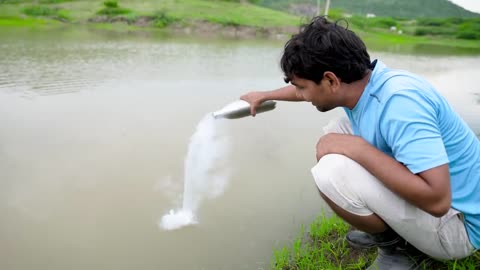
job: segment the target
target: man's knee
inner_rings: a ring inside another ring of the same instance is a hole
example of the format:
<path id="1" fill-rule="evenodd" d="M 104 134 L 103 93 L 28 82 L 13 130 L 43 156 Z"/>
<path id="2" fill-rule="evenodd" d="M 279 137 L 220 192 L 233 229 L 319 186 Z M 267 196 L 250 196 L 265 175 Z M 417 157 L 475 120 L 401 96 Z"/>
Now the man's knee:
<path id="1" fill-rule="evenodd" d="M 317 164 L 313 167 L 311 171 L 314 178 L 316 184 L 320 192 L 327 190 L 331 188 L 334 181 L 339 181 L 342 176 L 345 169 L 345 159 L 349 159 L 343 155 L 335 154 L 329 154 L 321 158 Z"/>
<path id="2" fill-rule="evenodd" d="M 337 206 L 353 214 L 361 216 L 369 215 L 373 213 L 367 206 L 365 198 L 364 189 L 372 186 L 372 182 L 376 180 L 362 167 L 357 163 L 344 155 L 334 154 L 330 154 L 321 158 L 319 162 L 312 169 L 312 174 L 319 191 Z"/>

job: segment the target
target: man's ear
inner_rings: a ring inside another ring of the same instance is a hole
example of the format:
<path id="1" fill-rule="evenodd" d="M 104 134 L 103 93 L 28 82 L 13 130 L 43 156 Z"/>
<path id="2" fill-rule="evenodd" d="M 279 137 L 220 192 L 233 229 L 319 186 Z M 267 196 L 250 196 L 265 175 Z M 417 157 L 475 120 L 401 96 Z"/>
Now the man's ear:
<path id="1" fill-rule="evenodd" d="M 324 71 L 324 79 L 325 79 L 327 84 L 332 91 L 335 92 L 340 87 L 341 81 L 334 73 L 330 71 L 326 71 L 325 73 Z"/>

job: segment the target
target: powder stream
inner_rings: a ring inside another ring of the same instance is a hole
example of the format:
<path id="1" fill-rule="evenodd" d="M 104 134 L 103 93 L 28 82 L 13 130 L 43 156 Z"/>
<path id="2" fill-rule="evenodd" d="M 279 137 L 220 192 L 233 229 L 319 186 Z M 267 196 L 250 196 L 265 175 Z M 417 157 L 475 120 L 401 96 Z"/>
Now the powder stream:
<path id="1" fill-rule="evenodd" d="M 187 156 L 185 160 L 183 206 L 178 210 L 171 210 L 161 218 L 159 225 L 162 229 L 171 230 L 198 223 L 196 216 L 199 207 L 202 201 L 207 198 L 215 198 L 223 193 L 228 182 L 228 173 L 225 168 L 226 157 L 228 156 L 229 145 L 227 140 L 219 134 L 219 121 L 215 120 L 209 112 L 200 122 L 190 140 Z"/>

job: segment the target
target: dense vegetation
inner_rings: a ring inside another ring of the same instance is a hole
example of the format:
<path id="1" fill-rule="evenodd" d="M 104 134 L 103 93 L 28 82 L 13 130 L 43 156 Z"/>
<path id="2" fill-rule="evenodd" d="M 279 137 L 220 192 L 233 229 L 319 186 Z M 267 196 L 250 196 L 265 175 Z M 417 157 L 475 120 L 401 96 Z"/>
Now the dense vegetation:
<path id="1" fill-rule="evenodd" d="M 378 17 L 366 19 L 363 17 L 354 15 L 348 21 L 353 24 L 355 28 L 367 31 L 367 30 L 378 29 L 379 31 L 387 29 L 398 32 L 401 31 L 402 34 L 417 36 L 444 37 L 450 37 L 458 39 L 480 40 L 480 17 L 474 18 L 419 18 L 415 20 L 386 17 Z"/>
<path id="2" fill-rule="evenodd" d="M 420 1 L 412 0 L 405 0 L 401 1 L 395 0 L 364 0 L 360 1 L 344 0 L 332 0 L 330 7 L 334 9 L 340 9 L 347 13 L 360 15 L 364 16 L 369 13 L 384 17 L 397 17 L 408 18 L 431 17 L 479 17 L 480 15 L 466 10 L 454 4 L 447 0 L 424 0 Z M 258 3 L 263 6 L 286 11 L 292 10 L 292 5 L 308 5 L 315 9 L 317 4 L 317 0 L 262 0 Z M 325 4 L 325 0 L 320 0 L 321 8 Z"/>

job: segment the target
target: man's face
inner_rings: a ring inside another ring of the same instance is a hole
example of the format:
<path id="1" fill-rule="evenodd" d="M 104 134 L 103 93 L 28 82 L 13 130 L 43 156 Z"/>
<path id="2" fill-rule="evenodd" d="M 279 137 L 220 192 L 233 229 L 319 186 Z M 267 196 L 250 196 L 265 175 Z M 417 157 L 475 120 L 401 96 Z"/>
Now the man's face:
<path id="1" fill-rule="evenodd" d="M 311 103 L 314 106 L 321 112 L 326 112 L 335 108 L 339 106 L 336 102 L 334 94 L 332 91 L 331 86 L 327 78 L 324 77 L 318 84 L 313 81 L 306 79 L 301 78 L 294 76 L 290 83 L 296 87 L 296 93 L 297 97 L 301 98 L 306 101 Z"/>

